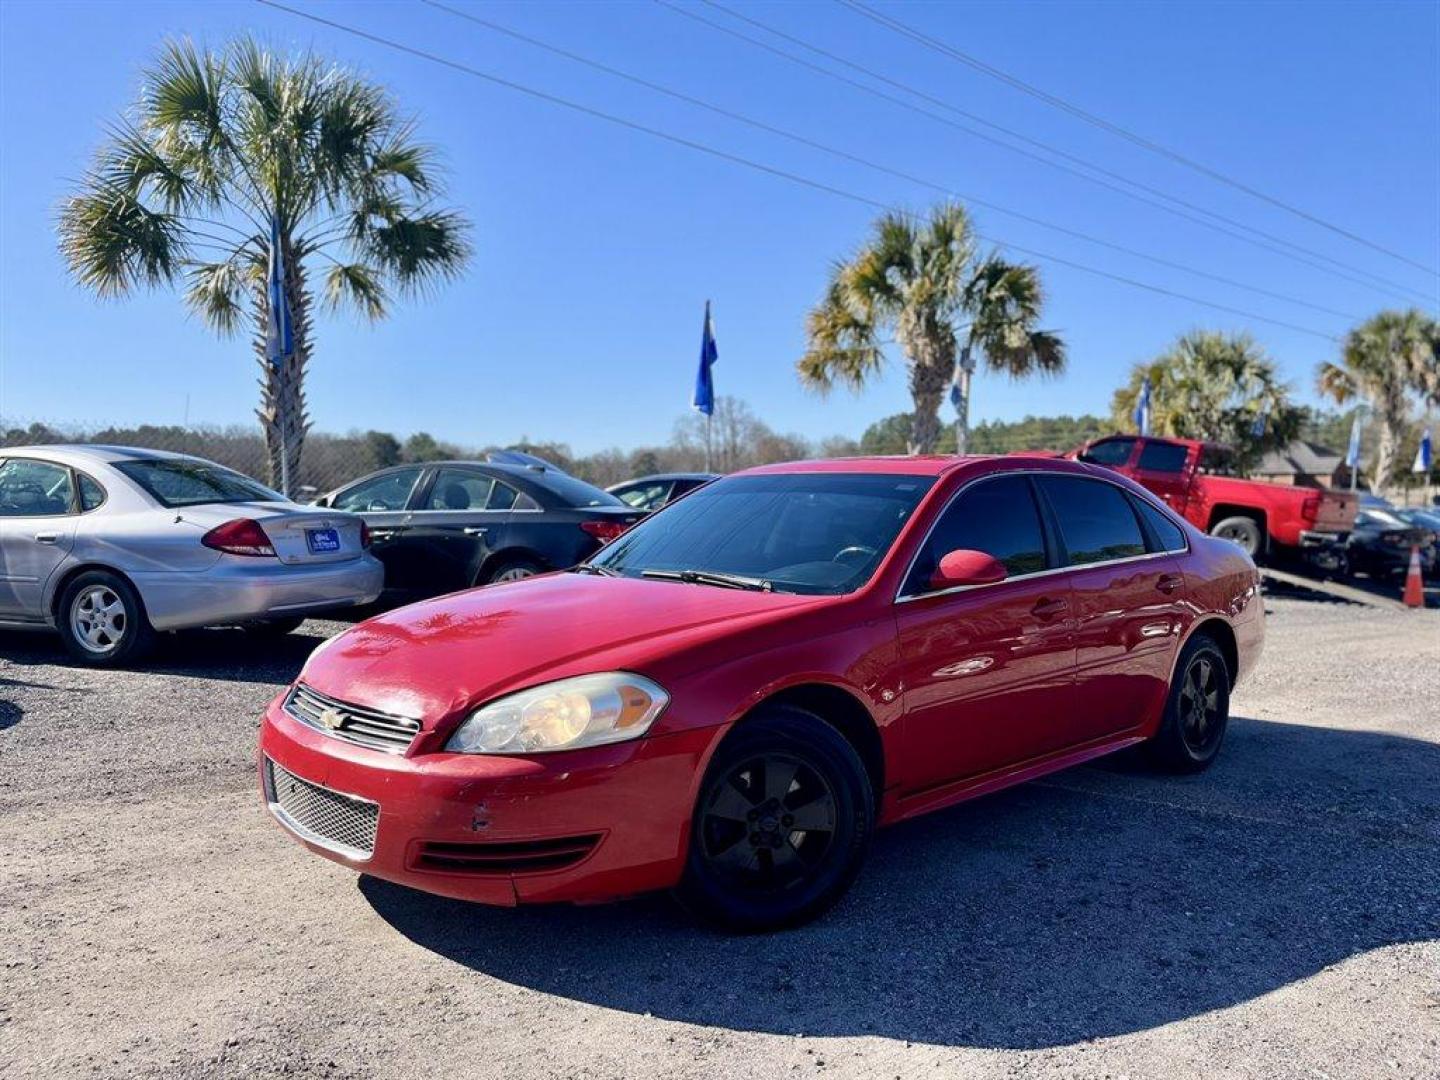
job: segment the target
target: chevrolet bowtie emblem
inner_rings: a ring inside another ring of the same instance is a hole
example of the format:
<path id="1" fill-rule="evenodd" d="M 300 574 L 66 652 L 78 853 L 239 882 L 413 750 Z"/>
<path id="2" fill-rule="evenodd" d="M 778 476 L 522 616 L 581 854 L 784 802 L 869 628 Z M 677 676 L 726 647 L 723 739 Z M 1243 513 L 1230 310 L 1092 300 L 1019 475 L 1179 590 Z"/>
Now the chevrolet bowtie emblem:
<path id="1" fill-rule="evenodd" d="M 333 707 L 326 707 L 319 712 L 317 719 L 319 724 L 330 731 L 338 730 L 343 724 L 345 717 L 341 711 Z"/>

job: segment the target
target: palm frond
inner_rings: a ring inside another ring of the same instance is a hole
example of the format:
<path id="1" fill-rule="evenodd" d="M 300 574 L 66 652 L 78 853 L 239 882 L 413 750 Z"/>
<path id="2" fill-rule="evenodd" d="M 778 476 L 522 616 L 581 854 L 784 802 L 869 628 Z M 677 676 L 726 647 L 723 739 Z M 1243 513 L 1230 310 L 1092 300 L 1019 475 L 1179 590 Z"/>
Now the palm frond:
<path id="1" fill-rule="evenodd" d="M 150 210 L 127 191 L 92 175 L 83 191 L 64 202 L 59 217 L 60 249 L 69 269 L 77 282 L 105 298 L 123 295 L 142 285 L 152 287 L 171 282 L 187 254 L 184 226 L 171 215 Z"/>
<path id="2" fill-rule="evenodd" d="M 374 227 L 366 238 L 365 246 L 368 256 L 405 291 L 419 290 L 434 282 L 455 277 L 469 257 L 468 224 L 459 214 L 448 211 L 431 211 L 413 216 L 400 216 Z"/>
<path id="3" fill-rule="evenodd" d="M 837 382 L 857 390 L 883 366 L 883 353 L 876 339 L 876 326 L 866 315 L 862 306 L 856 304 L 843 278 L 844 265 L 835 267 L 824 299 L 806 316 L 807 349 L 797 362 L 797 371 L 803 384 L 822 392 L 828 392 Z"/>
<path id="4" fill-rule="evenodd" d="M 387 296 L 379 275 L 375 269 L 358 263 L 346 264 L 335 263 L 327 272 L 325 279 L 325 306 L 332 311 L 348 305 L 353 306 L 371 321 L 378 321 L 387 314 Z"/>
<path id="5" fill-rule="evenodd" d="M 233 257 L 225 261 L 196 264 L 187 271 L 186 303 L 206 324 L 218 333 L 228 336 L 237 332 L 246 313 L 244 301 L 248 291 L 254 288 L 259 271 L 254 261 Z"/>

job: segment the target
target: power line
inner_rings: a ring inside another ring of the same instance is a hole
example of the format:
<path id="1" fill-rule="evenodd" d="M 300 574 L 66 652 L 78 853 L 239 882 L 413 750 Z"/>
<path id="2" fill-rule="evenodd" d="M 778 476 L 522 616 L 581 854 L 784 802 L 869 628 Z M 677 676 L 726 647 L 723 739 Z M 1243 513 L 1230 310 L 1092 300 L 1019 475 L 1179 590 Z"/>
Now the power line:
<path id="1" fill-rule="evenodd" d="M 927 34 L 900 20 L 878 12 L 859 0 L 834 0 L 872 21 L 1080 119 L 1143 148 L 1336 234 L 1432 275 L 1438 274 L 1435 269 L 1374 242 L 1249 185 L 1166 146 L 1094 114 L 1065 99 L 1041 89 Z"/>
<path id="2" fill-rule="evenodd" d="M 563 48 L 437 0 L 420 0 L 426 5 L 547 52 L 726 118 L 877 171 L 1039 226 L 1172 269 L 1196 275 L 1216 282 L 1355 322 L 1362 317 L 1193 267 L 1135 249 L 971 195 L 959 192 L 950 187 L 825 144 L 798 133 L 775 126 Z"/>
<path id="3" fill-rule="evenodd" d="M 720 159 L 885 212 L 896 212 L 891 204 L 738 155 L 505 78 L 431 52 L 272 0 L 254 0 L 257 3 L 382 46 L 462 73 L 545 102 L 556 105 Z M 1308 327 L 1196 297 L 1027 248 L 1023 248 L 977 232 L 977 238 L 1088 273 L 1152 292 L 1335 342 L 1341 340 L 1334 335 Z"/>
<path id="4" fill-rule="evenodd" d="M 780 58 L 982 140 L 1193 223 L 1331 275 L 1394 296 L 1399 292 L 1431 303 L 1430 295 L 1369 271 L 1365 271 L 1308 248 L 1197 205 L 984 118 L 712 0 L 701 0 L 708 6 L 820 56 L 1025 143 L 1167 201 L 1159 202 L 1129 189 L 1037 154 L 832 70 L 708 18 L 669 0 L 652 0 L 667 9 L 768 52 Z M 1215 220 L 1235 227 L 1228 229 Z"/>

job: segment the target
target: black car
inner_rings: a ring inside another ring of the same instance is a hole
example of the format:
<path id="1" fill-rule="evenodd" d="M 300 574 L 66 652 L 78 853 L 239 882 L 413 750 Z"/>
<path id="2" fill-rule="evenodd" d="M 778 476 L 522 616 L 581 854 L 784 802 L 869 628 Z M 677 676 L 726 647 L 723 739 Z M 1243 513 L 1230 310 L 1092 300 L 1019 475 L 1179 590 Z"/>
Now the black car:
<path id="1" fill-rule="evenodd" d="M 1366 504 L 1358 513 L 1347 543 L 1346 551 L 1350 569 L 1355 572 L 1363 572 L 1373 577 L 1402 575 L 1408 571 L 1412 547 L 1419 547 L 1422 574 L 1428 577 L 1435 572 L 1437 560 L 1433 532 L 1407 522 L 1392 509 Z"/>
<path id="2" fill-rule="evenodd" d="M 373 554 L 385 565 L 385 589 L 413 596 L 428 596 L 574 566 L 644 516 L 608 493 L 548 466 L 449 461 L 391 467 L 364 477 L 320 499 L 318 504 L 360 514 L 369 528 Z"/>
<path id="3" fill-rule="evenodd" d="M 631 507 L 648 512 L 656 510 L 684 494 L 717 478 L 717 474 L 701 472 L 697 473 L 672 473 L 656 474 L 630 480 L 611 486 L 605 489 Z"/>

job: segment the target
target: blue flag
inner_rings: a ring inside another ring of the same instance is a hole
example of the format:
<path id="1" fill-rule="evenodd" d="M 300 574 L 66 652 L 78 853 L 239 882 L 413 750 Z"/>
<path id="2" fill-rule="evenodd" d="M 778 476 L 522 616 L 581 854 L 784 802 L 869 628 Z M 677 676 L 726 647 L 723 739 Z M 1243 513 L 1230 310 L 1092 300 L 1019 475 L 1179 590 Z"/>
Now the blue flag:
<path id="1" fill-rule="evenodd" d="M 952 382 L 949 397 L 950 404 L 955 408 L 958 417 L 961 410 L 963 397 L 958 378 Z"/>
<path id="2" fill-rule="evenodd" d="M 285 270 L 278 215 L 272 214 L 272 227 L 267 278 L 268 319 L 266 337 L 266 357 L 274 367 L 279 367 L 294 351 L 292 320 L 284 285 Z"/>
<path id="3" fill-rule="evenodd" d="M 1149 436 L 1151 405 L 1150 407 L 1151 391 L 1150 377 L 1146 375 L 1143 380 L 1137 400 L 1133 416 L 1133 420 L 1138 432 L 1142 436 Z"/>
<path id="4" fill-rule="evenodd" d="M 1257 415 L 1252 423 L 1251 432 L 1252 438 L 1259 439 L 1263 437 L 1265 433 L 1271 404 L 1267 401 Z"/>
<path id="5" fill-rule="evenodd" d="M 1432 445 L 1430 428 L 1426 428 L 1423 432 L 1412 469 L 1413 473 L 1428 473 L 1432 466 Z"/>
<path id="6" fill-rule="evenodd" d="M 1352 470 L 1356 469 L 1359 464 L 1361 445 L 1361 426 L 1360 413 L 1357 411 L 1353 419 L 1345 462 L 1346 466 Z"/>
<path id="7" fill-rule="evenodd" d="M 712 368 L 718 359 L 718 350 L 715 340 L 709 300 L 706 304 L 699 362 L 692 405 L 696 410 L 708 416 L 713 414 L 715 401 Z"/>

